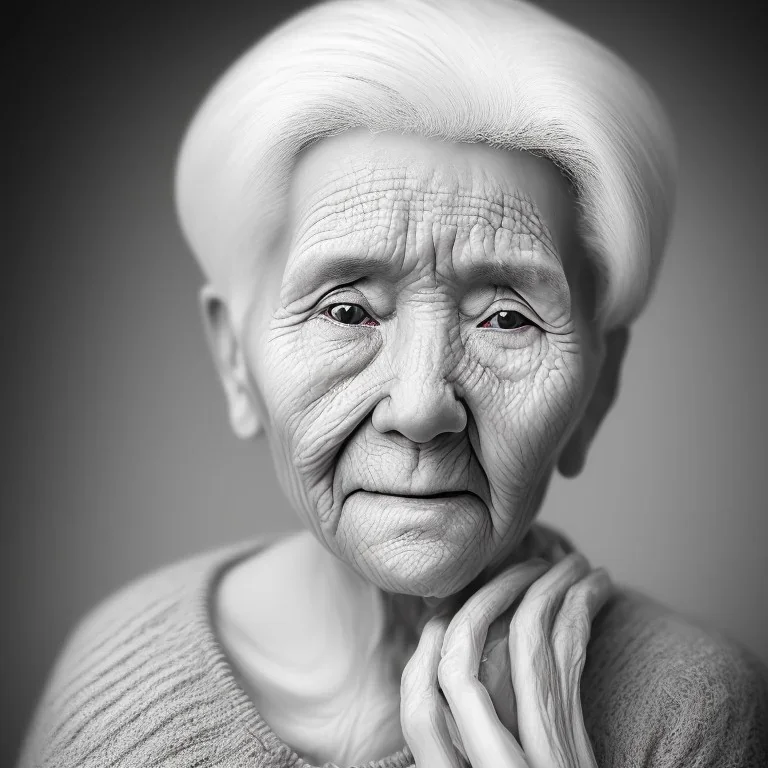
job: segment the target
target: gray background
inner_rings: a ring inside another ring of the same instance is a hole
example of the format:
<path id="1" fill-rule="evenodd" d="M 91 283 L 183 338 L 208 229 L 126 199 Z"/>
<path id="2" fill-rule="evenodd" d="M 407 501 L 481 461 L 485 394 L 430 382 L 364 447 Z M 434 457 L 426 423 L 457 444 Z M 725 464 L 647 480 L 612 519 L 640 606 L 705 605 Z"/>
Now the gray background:
<path id="1" fill-rule="evenodd" d="M 6 111 L 11 116 L 6 168 L 8 221 L 3 240 L 3 390 L 2 575 L 3 604 L 0 766 L 9 763 L 56 651 L 74 622 L 93 604 L 127 580 L 183 555 L 263 532 L 296 529 L 297 521 L 284 510 L 264 443 L 241 444 L 228 432 L 222 395 L 203 342 L 195 305 L 200 276 L 177 231 L 171 200 L 172 166 L 183 128 L 213 79 L 264 31 L 302 3 L 285 2 L 272 10 L 252 3 L 162 4 L 148 11 L 127 3 L 18 6 L 11 14 Z M 726 631 L 768 660 L 768 587 L 764 368 L 767 272 L 764 251 L 766 204 L 764 84 L 759 77 L 759 21 L 740 3 L 738 19 L 724 6 L 715 18 L 705 15 L 706 4 L 548 0 L 543 2 L 617 49 L 653 83 L 668 108 L 680 139 L 682 172 L 679 213 L 662 278 L 649 310 L 635 328 L 619 402 L 597 441 L 584 474 L 574 481 L 555 481 L 542 517 L 563 527 L 594 561 L 607 565 L 617 578 Z"/>

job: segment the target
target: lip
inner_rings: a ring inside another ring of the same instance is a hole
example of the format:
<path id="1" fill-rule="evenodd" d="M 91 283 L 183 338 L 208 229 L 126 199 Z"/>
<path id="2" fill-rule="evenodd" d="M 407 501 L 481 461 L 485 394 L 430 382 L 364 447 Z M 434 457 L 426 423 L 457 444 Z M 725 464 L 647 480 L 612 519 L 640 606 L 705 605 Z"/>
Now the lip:
<path id="1" fill-rule="evenodd" d="M 377 491 L 360 488 L 355 491 L 355 493 L 360 492 L 369 494 L 403 498 L 406 499 L 446 499 L 470 495 L 479 498 L 474 492 L 465 489 L 459 490 L 444 491 L 429 493 L 400 492 L 393 490 L 375 490 Z"/>

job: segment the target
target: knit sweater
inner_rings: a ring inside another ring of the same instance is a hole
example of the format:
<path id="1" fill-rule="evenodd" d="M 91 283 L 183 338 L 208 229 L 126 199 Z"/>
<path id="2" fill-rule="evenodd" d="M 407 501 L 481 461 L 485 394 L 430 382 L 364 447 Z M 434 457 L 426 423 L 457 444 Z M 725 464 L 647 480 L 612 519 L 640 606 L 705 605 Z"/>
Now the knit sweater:
<path id="1" fill-rule="evenodd" d="M 222 572 L 265 545 L 257 542 L 213 551 L 172 565 L 127 585 L 88 614 L 74 630 L 59 657 L 43 693 L 21 751 L 18 768 L 311 768 L 264 721 L 243 689 L 216 636 L 212 621 L 212 599 Z M 644 597 L 624 590 L 601 611 L 594 623 L 581 688 L 585 722 L 599 766 L 756 768 L 768 765 L 768 670 L 744 649 L 710 631 L 698 627 Z M 396 754 L 366 764 L 365 768 L 405 768 L 414 764 L 406 746 Z"/>

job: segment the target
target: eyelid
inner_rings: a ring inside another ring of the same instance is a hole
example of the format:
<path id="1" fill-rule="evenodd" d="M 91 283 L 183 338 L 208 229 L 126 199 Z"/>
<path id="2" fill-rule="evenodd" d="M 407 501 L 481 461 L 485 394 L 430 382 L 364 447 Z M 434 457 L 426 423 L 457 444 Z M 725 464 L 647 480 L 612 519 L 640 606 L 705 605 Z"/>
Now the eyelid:
<path id="1" fill-rule="evenodd" d="M 502 310 L 486 315 L 475 327 L 483 331 L 495 331 L 503 333 L 521 333 L 528 329 L 534 328 L 540 331 L 544 331 L 544 329 L 537 323 L 532 320 L 525 314 L 521 312 L 517 313 L 526 319 L 526 323 L 519 327 L 509 329 L 490 327 L 483 327 L 484 323 L 488 322 L 503 310 Z M 512 310 L 516 312 L 518 310 Z"/>
<path id="2" fill-rule="evenodd" d="M 548 326 L 528 304 L 517 299 L 505 297 L 496 300 L 483 312 L 482 316 L 477 322 L 478 327 L 483 323 L 487 321 L 500 312 L 505 311 L 517 312 L 526 318 L 530 324 L 545 331 Z"/>
<path id="3" fill-rule="evenodd" d="M 341 325 L 345 325 L 334 319 L 329 313 L 331 307 L 341 304 L 352 304 L 360 306 L 369 318 L 379 325 L 381 321 L 373 311 L 364 296 L 360 292 L 353 289 L 355 296 L 350 299 L 344 295 L 344 289 L 349 286 L 338 286 L 331 291 L 327 292 L 319 302 L 319 306 L 316 312 L 313 313 L 312 317 L 322 317 L 331 322 Z M 362 327 L 360 326 L 348 326 L 351 327 Z"/>
<path id="4" fill-rule="evenodd" d="M 359 291 L 349 286 L 338 286 L 324 295 L 316 302 L 320 312 L 326 311 L 330 307 L 339 304 L 355 304 L 360 306 L 373 317 L 374 314 L 365 296 Z"/>
<path id="5" fill-rule="evenodd" d="M 318 305 L 326 300 L 327 298 L 340 292 L 348 291 L 353 292 L 357 295 L 363 296 L 362 295 L 359 290 L 354 287 L 354 282 L 337 284 L 322 294 L 317 300 Z"/>

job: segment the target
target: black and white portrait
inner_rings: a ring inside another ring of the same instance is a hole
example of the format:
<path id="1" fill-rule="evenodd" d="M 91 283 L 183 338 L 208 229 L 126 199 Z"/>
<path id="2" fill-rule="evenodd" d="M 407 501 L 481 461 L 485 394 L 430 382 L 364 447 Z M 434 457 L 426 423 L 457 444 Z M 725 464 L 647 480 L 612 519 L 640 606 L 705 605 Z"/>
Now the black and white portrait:
<path id="1" fill-rule="evenodd" d="M 701 4 L 540 0 L 330 0 L 318 3 L 15 7 L 9 39 L 9 223 L 7 283 L 3 582 L 8 593 L 4 640 L 2 764 L 22 768 L 747 768 L 768 766 L 768 511 L 763 488 L 766 458 L 763 219 L 766 174 L 759 21 L 747 8 L 710 10 Z"/>

